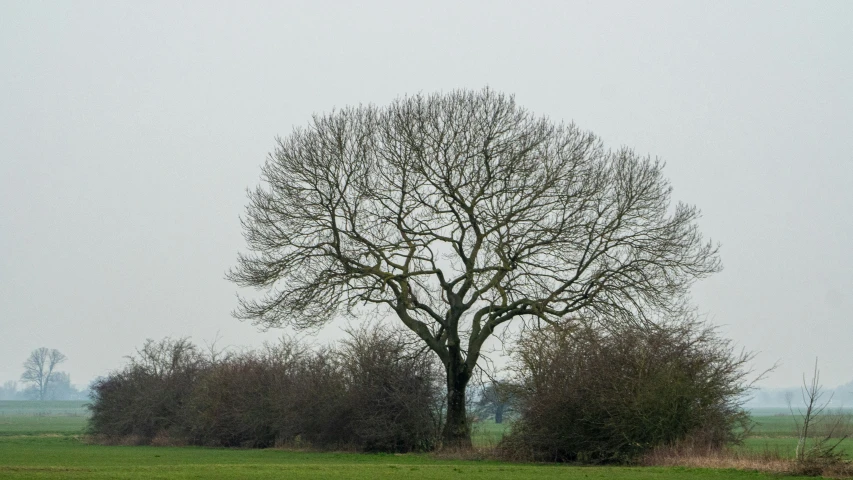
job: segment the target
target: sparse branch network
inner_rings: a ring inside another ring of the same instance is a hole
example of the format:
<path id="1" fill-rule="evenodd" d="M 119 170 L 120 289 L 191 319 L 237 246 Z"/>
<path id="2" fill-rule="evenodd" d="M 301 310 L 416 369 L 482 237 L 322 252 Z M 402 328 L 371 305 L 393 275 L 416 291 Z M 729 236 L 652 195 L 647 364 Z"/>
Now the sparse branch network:
<path id="1" fill-rule="evenodd" d="M 605 150 L 597 137 L 576 127 L 533 116 L 508 97 L 487 89 L 401 98 L 387 107 L 361 106 L 314 117 L 313 122 L 281 140 L 263 168 L 263 185 L 250 192 L 247 212 L 241 222 L 250 253 L 239 256 L 238 265 L 228 276 L 239 285 L 259 288 L 267 293 L 261 300 L 241 299 L 236 315 L 268 328 L 286 325 L 302 328 L 321 326 L 342 312 L 367 304 L 384 305 L 431 348 L 446 366 L 448 382 L 448 417 L 444 435 L 447 442 L 470 442 L 464 413 L 465 390 L 486 339 L 502 324 L 521 317 L 559 325 L 580 317 L 609 322 L 644 320 L 654 313 L 675 310 L 692 282 L 720 269 L 716 246 L 704 240 L 696 227 L 697 208 L 680 204 L 671 209 L 671 189 L 659 161 L 639 156 L 629 149 Z"/>

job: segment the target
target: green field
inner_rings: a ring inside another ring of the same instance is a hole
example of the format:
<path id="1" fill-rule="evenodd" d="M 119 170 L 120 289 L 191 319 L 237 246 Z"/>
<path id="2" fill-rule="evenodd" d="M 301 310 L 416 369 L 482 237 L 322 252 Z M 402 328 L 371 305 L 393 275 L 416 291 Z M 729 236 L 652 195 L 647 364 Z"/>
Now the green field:
<path id="1" fill-rule="evenodd" d="M 472 428 L 472 441 L 476 447 L 492 447 L 497 445 L 503 437 L 504 433 L 509 430 L 510 424 L 506 422 L 497 425 L 493 420 L 487 420 L 475 423 Z"/>
<path id="2" fill-rule="evenodd" d="M 296 478 L 389 479 L 402 477 L 432 479 L 460 478 L 497 480 L 508 479 L 584 479 L 605 478 L 617 480 L 718 479 L 756 479 L 773 477 L 747 472 L 675 468 L 627 467 L 581 467 L 554 465 L 513 464 L 489 461 L 440 460 L 428 455 L 377 455 L 342 453 L 304 453 L 272 449 L 258 450 L 217 449 L 190 447 L 134 447 L 86 445 L 74 437 L 9 436 L 0 438 L 0 478 L 100 478 L 133 479 L 175 478 L 179 479 L 202 478 Z"/>
<path id="3" fill-rule="evenodd" d="M 63 416 L 80 417 L 84 417 L 88 416 L 88 410 L 86 407 L 87 402 L 69 401 L 6 401 L 0 400 L 0 417 L 9 416 L 45 416 L 58 417 Z"/>
<path id="4" fill-rule="evenodd" d="M 797 445 L 797 432 L 795 422 L 788 409 L 758 409 L 752 412 L 752 418 L 755 423 L 744 443 L 743 448 L 757 452 L 769 451 L 776 452 L 786 456 L 793 456 Z M 833 419 L 833 415 L 839 412 L 830 412 L 823 423 L 818 422 L 813 431 L 818 436 L 826 432 L 826 424 Z M 848 438 L 839 445 L 839 450 L 853 457 L 853 440 Z M 848 424 L 835 432 L 836 436 L 845 435 L 853 437 L 853 425 Z M 841 413 L 850 415 L 851 411 L 847 410 Z"/>
<path id="5" fill-rule="evenodd" d="M 85 407 L 85 402 L 50 401 L 46 402 L 12 401 L 0 401 L 0 437 L 14 435 L 37 435 L 56 434 L 73 435 L 82 433 L 86 426 L 88 411 Z"/>
<path id="6" fill-rule="evenodd" d="M 86 419 L 82 404 L 73 402 L 0 402 L 0 478 L 102 478 L 133 479 L 166 478 L 296 478 L 390 479 L 399 477 L 434 479 L 460 478 L 497 480 L 508 479 L 585 479 L 604 478 L 618 480 L 718 479 L 770 479 L 774 476 L 744 471 L 651 467 L 585 467 L 558 465 L 520 464 L 481 460 L 449 460 L 426 454 L 386 455 L 371 454 L 298 452 L 275 449 L 253 450 L 188 447 L 143 447 L 91 445 L 83 442 L 82 435 Z M 475 426 L 474 437 L 476 445 L 487 446 L 496 444 L 507 425 L 484 422 Z M 793 438 L 776 437 L 760 439 L 787 442 Z"/>

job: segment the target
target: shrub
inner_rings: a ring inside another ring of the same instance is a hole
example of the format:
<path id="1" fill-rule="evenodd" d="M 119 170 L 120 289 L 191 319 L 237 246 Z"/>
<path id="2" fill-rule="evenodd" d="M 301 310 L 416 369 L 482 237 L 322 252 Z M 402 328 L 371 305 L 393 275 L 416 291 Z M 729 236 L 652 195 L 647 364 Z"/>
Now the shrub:
<path id="1" fill-rule="evenodd" d="M 370 451 L 394 451 L 431 450 L 437 445 L 443 401 L 442 371 L 438 369 L 430 354 L 413 343 L 406 342 L 406 336 L 398 331 L 388 331 L 374 325 L 351 331 L 349 339 L 344 340 L 340 352 L 345 370 L 348 387 L 347 403 L 352 409 L 350 426 L 355 443 Z"/>
<path id="2" fill-rule="evenodd" d="M 92 387 L 92 402 L 89 406 L 91 413 L 89 428 L 93 433 L 115 437 L 137 437 L 146 441 L 180 426 L 176 420 L 182 416 L 183 404 L 190 393 L 197 378 L 206 368 L 205 360 L 196 347 L 186 339 L 166 339 L 159 342 L 148 340 L 135 356 L 130 357 L 130 363 L 125 369 L 95 381 Z"/>
<path id="3" fill-rule="evenodd" d="M 185 339 L 146 343 L 126 368 L 97 381 L 94 387 L 90 432 L 113 442 L 120 438 L 135 438 L 140 443 L 180 442 L 208 446 L 269 447 L 276 445 L 308 444 L 316 448 L 353 448 L 361 450 L 398 452 L 430 449 L 435 445 L 438 431 L 437 412 L 441 389 L 434 363 L 428 355 L 413 348 L 403 334 L 373 326 L 352 331 L 349 339 L 336 348 L 309 348 L 289 338 L 256 352 L 249 351 L 220 358 L 203 355 Z"/>
<path id="4" fill-rule="evenodd" d="M 714 447 L 737 440 L 734 427 L 748 419 L 739 404 L 748 386 L 745 381 L 750 355 L 735 353 L 729 342 L 716 336 L 715 331 L 693 319 L 654 326 L 624 326 L 605 332 L 580 323 L 566 329 L 548 328 L 522 341 L 514 355 L 519 387 L 516 408 L 519 417 L 500 446 L 504 454 L 510 457 L 562 462 L 569 461 L 595 463 L 631 461 L 655 447 L 687 440 Z"/>

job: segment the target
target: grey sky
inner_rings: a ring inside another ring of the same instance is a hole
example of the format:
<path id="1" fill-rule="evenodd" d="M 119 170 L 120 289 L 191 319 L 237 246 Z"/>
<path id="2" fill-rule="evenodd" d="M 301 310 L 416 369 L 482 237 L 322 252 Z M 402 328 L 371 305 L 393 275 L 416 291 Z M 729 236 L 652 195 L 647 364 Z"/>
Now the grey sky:
<path id="1" fill-rule="evenodd" d="M 611 147 L 626 145 L 665 160 L 676 198 L 702 208 L 701 231 L 721 244 L 725 270 L 694 288 L 695 302 L 742 347 L 759 352 L 756 368 L 782 363 L 763 385 L 793 385 L 819 356 L 823 382 L 830 386 L 853 380 L 853 252 L 853 2 L 347 2 L 5 2 L 0 19 L 0 380 L 17 379 L 27 352 L 42 345 L 59 349 L 70 358 L 64 366 L 78 384 L 116 368 L 146 337 L 189 336 L 200 343 L 220 333 L 225 343 L 252 346 L 282 333 L 262 333 L 229 317 L 236 288 L 222 278 L 243 246 L 238 219 L 275 137 L 306 123 L 312 113 L 356 103 L 385 103 L 402 94 L 488 86 L 513 94 L 530 110 L 595 131 Z"/>

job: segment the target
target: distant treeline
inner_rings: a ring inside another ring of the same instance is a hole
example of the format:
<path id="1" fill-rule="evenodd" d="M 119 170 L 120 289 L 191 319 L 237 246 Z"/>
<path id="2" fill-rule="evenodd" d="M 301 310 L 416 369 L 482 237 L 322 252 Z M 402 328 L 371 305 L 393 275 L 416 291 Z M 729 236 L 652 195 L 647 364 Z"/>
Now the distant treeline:
<path id="1" fill-rule="evenodd" d="M 84 401 L 89 399 L 89 392 L 88 388 L 78 388 L 70 383 L 70 376 L 64 372 L 57 372 L 51 375 L 51 380 L 46 393 L 45 400 L 77 400 Z M 7 381 L 0 386 L 0 400 L 34 400 L 38 399 L 39 395 L 38 389 L 33 386 L 26 386 L 23 388 L 15 381 Z"/>
<path id="2" fill-rule="evenodd" d="M 795 408 L 801 406 L 802 402 L 802 387 L 791 387 L 789 388 L 767 388 L 757 389 L 749 395 L 749 400 L 744 404 L 749 408 L 787 408 L 790 403 Z M 851 381 L 834 389 L 824 387 L 822 400 L 826 402 L 829 408 L 853 408 L 853 381 Z"/>

